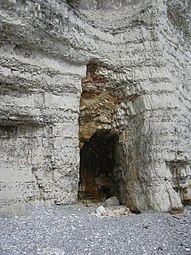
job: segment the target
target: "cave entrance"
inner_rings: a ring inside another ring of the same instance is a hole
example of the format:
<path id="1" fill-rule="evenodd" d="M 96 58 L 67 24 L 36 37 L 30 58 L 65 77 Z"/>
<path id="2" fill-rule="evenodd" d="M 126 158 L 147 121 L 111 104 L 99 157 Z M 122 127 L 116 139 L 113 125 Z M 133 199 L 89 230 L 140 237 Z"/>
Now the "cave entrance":
<path id="1" fill-rule="evenodd" d="M 116 163 L 116 145 L 118 142 L 118 136 L 116 133 L 106 130 L 100 130 L 95 132 L 93 136 L 89 140 L 85 142 L 80 152 L 80 171 L 79 194 L 79 201 L 84 199 L 88 200 L 90 199 L 95 202 L 103 201 L 108 198 L 112 196 L 117 196 L 120 200 L 119 193 L 119 189 L 114 174 L 114 170 Z"/>

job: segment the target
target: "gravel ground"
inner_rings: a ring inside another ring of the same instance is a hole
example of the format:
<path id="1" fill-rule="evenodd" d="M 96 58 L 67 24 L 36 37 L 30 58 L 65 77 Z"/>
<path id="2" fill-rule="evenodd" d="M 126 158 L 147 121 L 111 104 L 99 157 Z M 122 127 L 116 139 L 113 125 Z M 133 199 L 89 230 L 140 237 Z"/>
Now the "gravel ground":
<path id="1" fill-rule="evenodd" d="M 156 254 L 173 255 L 191 255 L 191 207 L 187 208 L 183 216 L 173 216 L 166 213 L 143 213 L 139 215 L 133 215 L 110 218 L 112 217 L 99 218 L 94 215 L 95 208 L 90 208 L 77 205 L 73 206 L 59 206 L 51 208 L 37 207 L 29 207 L 27 216 L 8 218 L 1 218 L 0 229 L 0 255 L 60 255 L 73 254 L 77 255 L 90 254 L 94 255 L 133 254 L 152 255 Z"/>

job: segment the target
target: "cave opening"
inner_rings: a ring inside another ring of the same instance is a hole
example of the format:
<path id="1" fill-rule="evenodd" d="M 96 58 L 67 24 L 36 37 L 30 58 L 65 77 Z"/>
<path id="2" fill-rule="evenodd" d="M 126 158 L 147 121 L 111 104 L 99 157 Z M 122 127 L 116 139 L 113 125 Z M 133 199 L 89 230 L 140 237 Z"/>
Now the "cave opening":
<path id="1" fill-rule="evenodd" d="M 85 199 L 87 200 L 91 200 L 95 202 L 101 202 L 105 201 L 108 197 L 116 196 L 120 200 L 119 193 L 120 195 L 118 184 L 116 178 L 114 174 L 114 170 L 116 163 L 116 145 L 118 141 L 118 135 L 114 132 L 107 130 L 97 130 L 92 136 L 89 140 L 85 142 L 80 152 L 80 175 L 78 199 L 81 200 Z"/>

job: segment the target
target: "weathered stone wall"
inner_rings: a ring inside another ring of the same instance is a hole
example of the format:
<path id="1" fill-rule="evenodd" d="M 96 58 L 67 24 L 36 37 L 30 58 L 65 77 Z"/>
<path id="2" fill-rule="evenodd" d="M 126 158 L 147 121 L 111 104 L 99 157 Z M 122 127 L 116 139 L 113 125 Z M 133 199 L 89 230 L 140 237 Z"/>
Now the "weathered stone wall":
<path id="1" fill-rule="evenodd" d="M 116 151 L 115 175 L 120 184 L 121 201 L 133 210 L 181 210 L 182 203 L 189 203 L 191 198 L 190 174 L 190 92 L 190 1 L 169 1 L 165 2 L 148 0 L 140 1 L 83 1 L 42 1 L 2 0 L 0 4 L 0 94 L 1 98 L 0 109 L 0 158 L 1 183 L 0 200 L 2 205 L 12 205 L 18 201 L 42 202 L 46 204 L 63 204 L 75 202 L 77 198 L 79 175 L 79 143 L 83 136 L 83 142 L 90 137 L 85 137 L 83 126 L 88 126 L 88 117 L 80 127 L 80 138 L 79 134 L 80 98 L 84 90 L 90 76 L 86 73 L 88 63 L 94 63 L 100 67 L 99 74 L 103 79 L 103 83 L 99 87 L 100 96 L 98 102 L 103 105 L 96 114 L 94 106 L 92 112 L 97 115 L 96 127 L 100 125 L 98 112 L 104 112 L 104 107 L 112 106 L 113 102 L 107 105 L 109 91 L 115 91 L 115 97 L 120 98 L 114 108 L 111 123 L 101 123 L 101 129 L 115 129 L 119 136 Z M 85 77 L 86 81 L 81 86 L 81 80 Z M 91 122 L 95 120 L 90 116 Z"/>
<path id="2" fill-rule="evenodd" d="M 161 14 L 161 24 L 159 32 L 159 36 L 163 49 L 164 56 L 166 60 L 166 64 L 169 80 L 168 88 L 172 87 L 170 102 L 171 106 L 168 110 L 170 114 L 169 118 L 164 122 L 163 133 L 160 139 L 162 143 L 163 151 L 161 155 L 166 161 L 166 165 L 172 176 L 171 183 L 175 191 L 180 195 L 181 201 L 185 204 L 190 203 L 191 195 L 191 172 L 190 163 L 191 157 L 190 153 L 191 149 L 191 143 L 189 142 L 191 117 L 190 112 L 191 87 L 190 89 L 191 69 L 191 63 L 190 59 L 191 55 L 190 49 L 191 37 L 191 1 L 171 1 L 169 0 L 165 6 L 163 6 Z M 168 132 L 168 136 L 163 135 Z"/>
<path id="3" fill-rule="evenodd" d="M 69 53 L 64 47 L 64 38 L 59 40 L 57 36 L 61 34 L 59 23 L 63 18 L 54 12 L 60 7 L 56 3 L 52 5 L 46 2 L 1 1 L 1 61 L 0 81 L 1 101 L 0 128 L 1 132 L 0 146 L 1 162 L 0 166 L 1 172 L 1 189 L 0 194 L 2 209 L 7 206 L 10 211 L 10 205 L 25 202 L 35 202 L 49 204 L 71 203 L 77 200 L 79 168 L 78 125 L 79 105 L 81 89 L 81 79 L 85 74 L 85 67 L 68 61 L 65 55 Z M 58 15 L 57 22 L 53 16 L 51 22 L 51 15 Z M 57 31 L 57 35 L 50 35 L 51 31 Z M 58 28 L 49 27 L 52 23 Z M 60 27 L 66 28 L 60 23 Z"/>

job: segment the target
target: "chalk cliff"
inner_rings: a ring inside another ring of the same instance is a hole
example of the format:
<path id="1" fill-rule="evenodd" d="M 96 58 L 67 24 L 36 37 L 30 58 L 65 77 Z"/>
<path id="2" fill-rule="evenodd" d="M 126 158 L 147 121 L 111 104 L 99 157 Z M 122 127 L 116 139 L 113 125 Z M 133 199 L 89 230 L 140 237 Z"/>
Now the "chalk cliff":
<path id="1" fill-rule="evenodd" d="M 147 210 L 181 212 L 183 205 L 191 203 L 191 81 L 191 0 L 114 0 L 103 1 L 99 0 L 1 0 L 0 5 L 0 171 L 0 214 L 5 214 L 9 211 L 20 211 L 25 203 L 37 203 L 50 205 L 76 203 L 79 192 L 87 192 L 99 199 L 117 194 L 119 200 L 133 211 L 143 211 Z M 103 184 L 97 188 L 95 179 L 101 177 L 110 178 L 109 186 Z"/>

